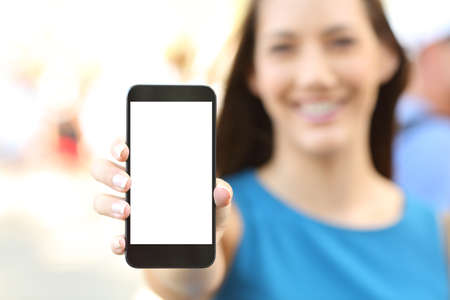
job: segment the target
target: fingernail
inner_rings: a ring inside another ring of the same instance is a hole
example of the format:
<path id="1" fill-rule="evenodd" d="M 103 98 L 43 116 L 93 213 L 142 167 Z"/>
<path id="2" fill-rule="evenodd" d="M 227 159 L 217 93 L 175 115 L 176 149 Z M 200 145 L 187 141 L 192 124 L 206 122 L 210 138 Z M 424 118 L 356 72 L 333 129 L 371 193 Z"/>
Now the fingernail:
<path id="1" fill-rule="evenodd" d="M 228 198 L 230 194 L 228 190 L 225 186 L 218 184 L 220 185 L 217 185 L 214 191 L 214 196 L 216 200 L 220 204 L 224 203 Z"/>
<path id="2" fill-rule="evenodd" d="M 112 212 L 117 213 L 121 215 L 124 215 L 126 204 L 123 202 L 117 202 L 112 204 Z"/>
<path id="3" fill-rule="evenodd" d="M 121 155 L 124 149 L 125 149 L 125 145 L 121 143 L 116 145 L 115 145 L 113 149 L 117 158 L 121 158 Z"/>
<path id="4" fill-rule="evenodd" d="M 120 239 L 115 239 L 113 243 L 113 247 L 116 249 L 118 249 L 122 248 L 120 241 Z"/>
<path id="5" fill-rule="evenodd" d="M 128 177 L 124 176 L 120 174 L 117 174 L 113 176 L 112 181 L 114 185 L 122 189 L 124 189 L 128 181 Z"/>

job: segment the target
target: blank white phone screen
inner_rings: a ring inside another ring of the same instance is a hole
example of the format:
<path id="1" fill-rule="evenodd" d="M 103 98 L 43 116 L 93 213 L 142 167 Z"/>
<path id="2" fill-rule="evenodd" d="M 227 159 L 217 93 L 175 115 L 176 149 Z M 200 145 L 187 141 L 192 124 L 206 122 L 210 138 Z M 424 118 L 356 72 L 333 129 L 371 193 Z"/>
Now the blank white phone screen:
<path id="1" fill-rule="evenodd" d="M 130 101 L 130 172 L 132 183 L 130 191 L 131 212 L 130 217 L 130 244 L 212 244 L 212 175 L 212 145 L 212 102 L 202 101 L 164 101 L 152 102 Z"/>

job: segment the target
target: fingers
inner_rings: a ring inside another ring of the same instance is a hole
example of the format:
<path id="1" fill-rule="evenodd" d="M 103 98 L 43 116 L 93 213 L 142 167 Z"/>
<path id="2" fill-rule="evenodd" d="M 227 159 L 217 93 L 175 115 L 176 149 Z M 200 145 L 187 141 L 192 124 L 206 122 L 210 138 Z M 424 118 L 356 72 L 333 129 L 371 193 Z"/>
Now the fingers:
<path id="1" fill-rule="evenodd" d="M 90 173 L 96 180 L 105 184 L 120 192 L 127 192 L 131 185 L 131 177 L 126 173 L 126 169 L 120 165 L 105 159 L 96 159 L 91 166 Z M 95 197 L 93 204 L 94 208 L 99 214 L 119 219 L 126 219 L 130 213 L 130 206 L 123 198 L 112 195 L 100 194 Z M 127 161 L 129 154 L 129 149 L 125 142 L 125 138 L 116 138 L 110 148 L 112 155 L 117 161 L 122 162 Z M 117 255 L 122 255 L 125 250 L 125 242 L 124 235 L 120 235 L 114 237 L 110 245 L 112 252 Z"/>
<path id="2" fill-rule="evenodd" d="M 216 186 L 214 190 L 214 198 L 216 205 L 216 231 L 220 232 L 224 230 L 226 226 L 228 217 L 230 213 L 232 197 L 233 197 L 233 191 L 231 187 L 228 183 L 218 177 L 216 180 Z"/>
<path id="3" fill-rule="evenodd" d="M 130 211 L 130 206 L 123 198 L 111 195 L 103 194 L 98 194 L 93 201 L 93 205 L 96 212 L 102 215 L 124 220 L 129 217 Z"/>
<path id="4" fill-rule="evenodd" d="M 124 192 L 128 191 L 131 185 L 131 179 L 129 175 L 125 171 L 123 167 L 106 159 L 97 159 L 92 163 L 90 173 L 96 180 L 105 184 L 120 192 Z"/>
<path id="5" fill-rule="evenodd" d="M 113 253 L 117 255 L 121 255 L 124 253 L 125 249 L 125 242 L 124 235 L 118 235 L 120 236 L 115 236 L 112 240 L 110 246 Z"/>
<path id="6" fill-rule="evenodd" d="M 116 138 L 114 142 L 111 144 L 111 148 L 110 149 L 112 154 L 114 158 L 121 162 L 123 162 L 127 160 L 129 155 L 129 149 L 127 145 L 125 143 L 125 139 L 121 137 L 120 138 Z"/>

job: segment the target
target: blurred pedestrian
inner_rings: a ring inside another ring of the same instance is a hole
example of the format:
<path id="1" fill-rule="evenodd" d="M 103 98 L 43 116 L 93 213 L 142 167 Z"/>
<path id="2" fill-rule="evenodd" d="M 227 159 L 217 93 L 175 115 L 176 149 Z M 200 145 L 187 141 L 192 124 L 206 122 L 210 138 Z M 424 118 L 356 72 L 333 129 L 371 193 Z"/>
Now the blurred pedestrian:
<path id="1" fill-rule="evenodd" d="M 396 33 L 409 53 L 412 61 L 412 70 L 408 88 L 400 100 L 396 112 L 400 130 L 395 142 L 394 163 L 394 178 L 400 186 L 424 200 L 435 209 L 439 211 L 446 211 L 450 209 L 450 41 L 450 2 L 446 0 L 414 1 L 404 2 L 394 0 L 389 9 L 390 20 Z"/>

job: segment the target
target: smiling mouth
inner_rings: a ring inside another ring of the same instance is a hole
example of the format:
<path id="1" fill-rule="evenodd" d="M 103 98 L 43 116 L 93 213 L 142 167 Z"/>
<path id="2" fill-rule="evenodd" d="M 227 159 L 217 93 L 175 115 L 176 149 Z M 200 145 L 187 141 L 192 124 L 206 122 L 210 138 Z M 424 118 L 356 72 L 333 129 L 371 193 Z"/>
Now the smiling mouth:
<path id="1" fill-rule="evenodd" d="M 308 122 L 313 123 L 326 123 L 335 120 L 339 113 L 342 109 L 345 103 L 342 101 L 330 101 L 322 100 L 320 101 L 316 101 L 305 103 L 294 103 L 293 108 L 298 115 Z"/>

